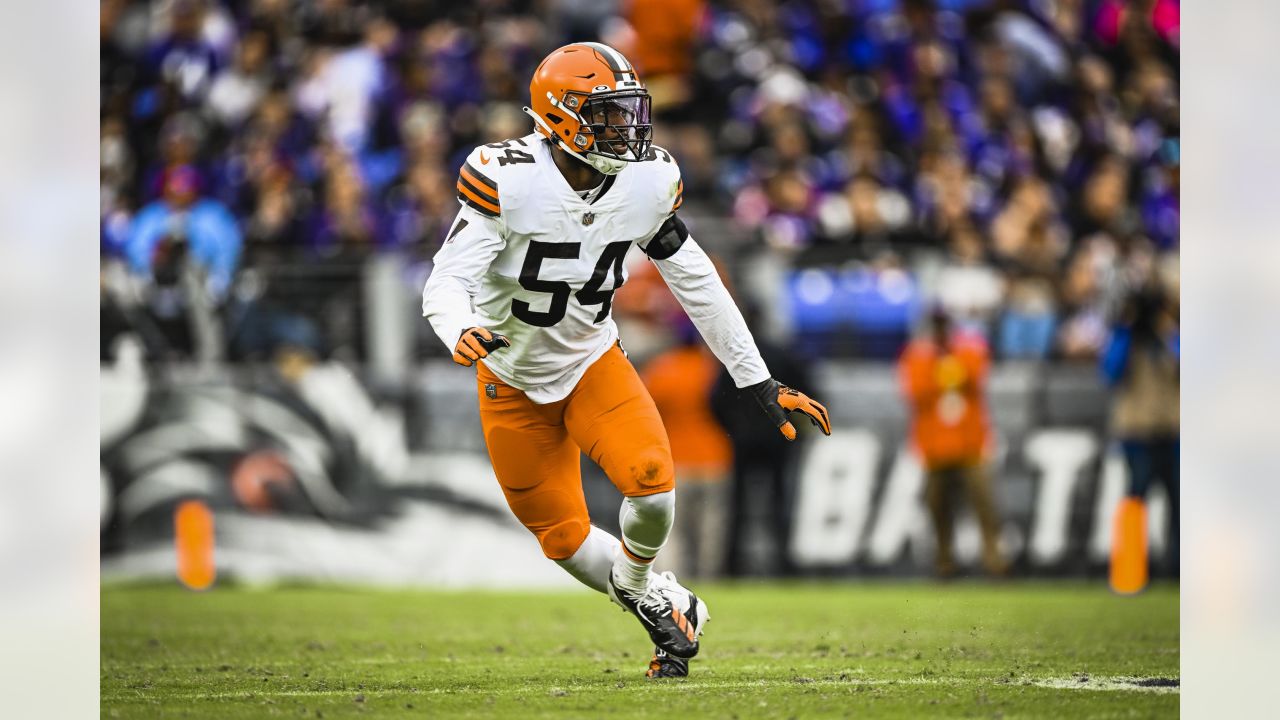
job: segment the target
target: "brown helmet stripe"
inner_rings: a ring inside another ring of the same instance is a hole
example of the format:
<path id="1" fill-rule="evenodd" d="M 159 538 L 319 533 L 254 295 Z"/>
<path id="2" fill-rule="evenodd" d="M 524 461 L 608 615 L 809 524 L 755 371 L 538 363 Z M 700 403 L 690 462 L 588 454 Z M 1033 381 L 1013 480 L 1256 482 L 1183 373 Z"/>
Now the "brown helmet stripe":
<path id="1" fill-rule="evenodd" d="M 594 42 L 584 42 L 583 45 L 590 47 L 600 55 L 613 71 L 623 73 L 629 73 L 634 72 L 623 55 L 612 48 L 602 43 Z"/>
<path id="2" fill-rule="evenodd" d="M 635 71 L 621 53 L 602 43 L 592 42 L 585 42 L 581 44 L 593 49 L 608 65 L 613 72 L 615 81 L 626 80 L 634 80 Z"/>

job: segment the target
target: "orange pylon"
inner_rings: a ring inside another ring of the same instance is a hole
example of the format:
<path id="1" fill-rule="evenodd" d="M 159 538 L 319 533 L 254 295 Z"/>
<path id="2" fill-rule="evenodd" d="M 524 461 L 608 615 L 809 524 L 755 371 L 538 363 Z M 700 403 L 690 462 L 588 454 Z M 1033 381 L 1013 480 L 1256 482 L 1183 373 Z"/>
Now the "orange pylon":
<path id="1" fill-rule="evenodd" d="M 1113 591 L 1120 594 L 1134 594 L 1143 590 L 1148 582 L 1147 506 L 1141 497 L 1124 497 L 1117 508 L 1114 522 L 1110 566 L 1110 585 Z"/>
<path id="2" fill-rule="evenodd" d="M 174 520 L 178 579 L 187 587 L 193 590 L 205 590 L 213 585 L 216 575 L 214 556 L 215 535 L 213 513 L 206 504 L 199 500 L 188 500 L 181 503 L 175 511 Z"/>

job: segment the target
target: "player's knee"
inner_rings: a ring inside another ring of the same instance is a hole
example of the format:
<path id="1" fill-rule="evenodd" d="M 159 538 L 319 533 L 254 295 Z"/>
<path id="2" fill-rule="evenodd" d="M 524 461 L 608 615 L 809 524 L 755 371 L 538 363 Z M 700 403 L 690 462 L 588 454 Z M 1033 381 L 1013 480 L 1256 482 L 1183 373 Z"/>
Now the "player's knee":
<path id="1" fill-rule="evenodd" d="M 582 520 L 572 519 L 560 522 L 536 533 L 541 547 L 546 557 L 552 560 L 565 560 L 573 556 L 585 540 L 590 530 L 589 523 Z"/>
<path id="2" fill-rule="evenodd" d="M 629 487 L 624 489 L 624 494 L 642 494 L 649 495 L 674 489 L 674 468 L 671 453 L 664 448 L 651 448 L 639 453 L 633 460 L 628 470 Z"/>
<path id="3" fill-rule="evenodd" d="M 675 506 L 675 492 L 673 490 L 650 495 L 625 498 L 625 504 L 629 505 L 631 514 L 639 521 L 645 523 L 669 523 L 674 516 Z"/>

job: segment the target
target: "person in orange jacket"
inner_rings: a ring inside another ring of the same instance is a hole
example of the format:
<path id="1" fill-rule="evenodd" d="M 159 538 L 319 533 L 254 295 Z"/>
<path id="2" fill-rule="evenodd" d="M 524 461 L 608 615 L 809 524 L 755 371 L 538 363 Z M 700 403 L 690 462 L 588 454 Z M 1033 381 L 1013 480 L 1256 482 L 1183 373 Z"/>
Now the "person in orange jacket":
<path id="1" fill-rule="evenodd" d="M 726 561 L 730 503 L 729 475 L 733 465 L 733 451 L 728 435 L 712 413 L 711 396 L 721 368 L 711 351 L 702 343 L 691 323 L 683 317 L 678 329 L 679 344 L 651 360 L 641 376 L 660 413 L 670 440 L 676 479 L 676 503 L 679 508 L 667 547 L 669 556 L 676 560 L 678 576 L 711 580 L 721 575 Z"/>
<path id="2" fill-rule="evenodd" d="M 926 475 L 925 499 L 934 524 L 937 541 L 936 565 L 939 576 L 950 577 L 956 570 L 952 550 L 955 491 L 963 487 L 976 512 L 982 533 L 984 568 L 993 575 L 1001 575 L 1008 569 L 998 549 L 999 520 L 995 506 L 987 458 L 991 437 L 985 393 L 990 358 L 983 339 L 953 332 L 948 314 L 937 307 L 928 316 L 928 335 L 910 342 L 899 360 L 899 376 L 912 419 L 911 440 L 922 461 Z"/>

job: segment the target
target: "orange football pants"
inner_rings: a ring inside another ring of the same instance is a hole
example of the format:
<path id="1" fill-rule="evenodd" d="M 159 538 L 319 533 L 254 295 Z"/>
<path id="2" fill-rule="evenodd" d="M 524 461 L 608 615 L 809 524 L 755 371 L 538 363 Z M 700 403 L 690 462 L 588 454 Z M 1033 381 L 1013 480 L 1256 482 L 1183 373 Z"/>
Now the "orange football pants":
<path id="1" fill-rule="evenodd" d="M 513 513 L 537 538 L 545 555 L 554 561 L 572 557 L 589 533 L 590 523 L 581 481 L 580 451 L 595 461 L 624 496 L 638 497 L 674 490 L 674 471 L 669 441 L 657 408 L 629 360 L 616 345 L 590 366 L 568 397 L 552 404 L 534 404 L 523 392 L 502 382 L 480 361 L 477 376 L 481 423 L 492 466 Z"/>

